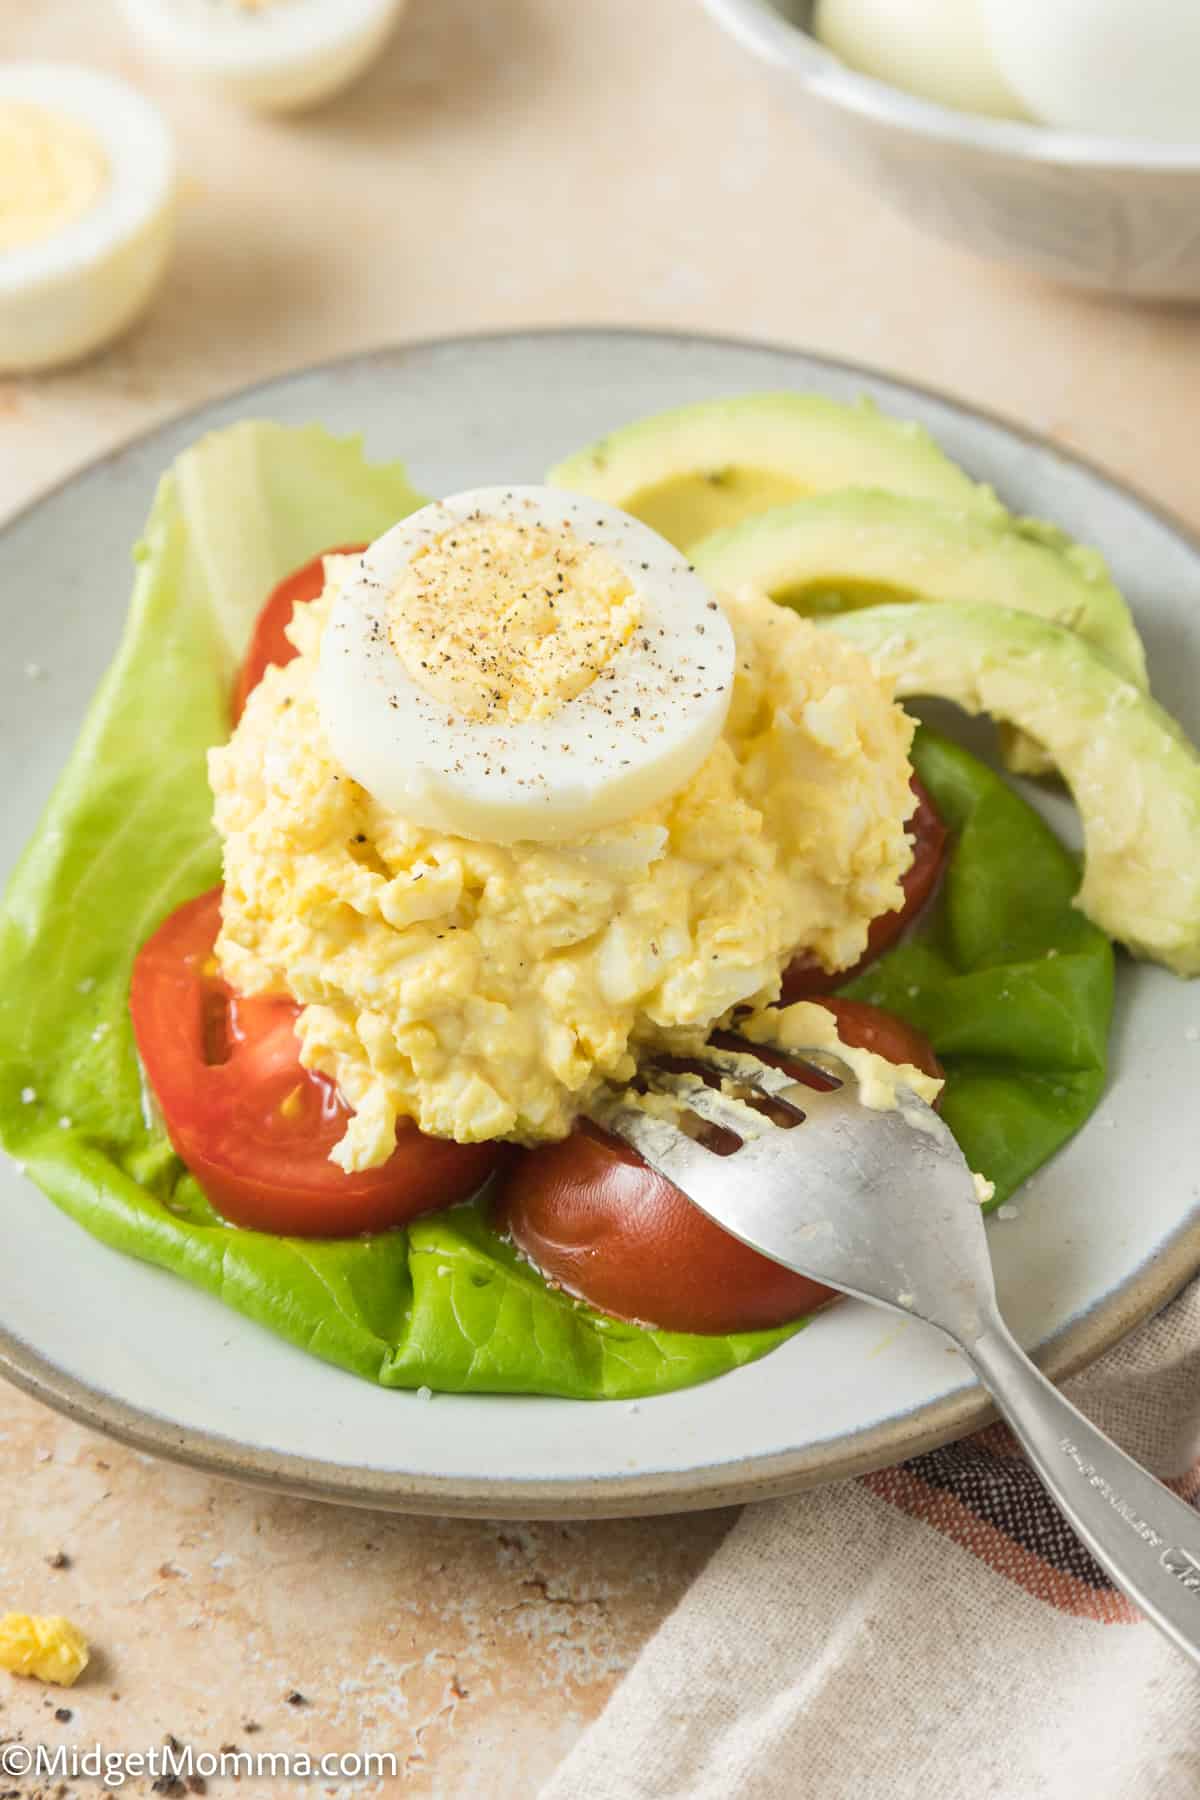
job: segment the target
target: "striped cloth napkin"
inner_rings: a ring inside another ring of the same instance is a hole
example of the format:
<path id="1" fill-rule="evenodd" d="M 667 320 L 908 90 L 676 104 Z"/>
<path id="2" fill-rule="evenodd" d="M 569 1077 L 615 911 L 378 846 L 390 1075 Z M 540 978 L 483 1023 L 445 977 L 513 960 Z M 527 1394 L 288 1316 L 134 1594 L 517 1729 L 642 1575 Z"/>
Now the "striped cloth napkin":
<path id="1" fill-rule="evenodd" d="M 1200 1673 L 1139 1616 L 1061 1520 L 1005 1427 L 994 1426 L 969 1439 L 872 1475 L 790 1499 L 750 1506 L 542 1793 L 542 1800 L 925 1800 L 1195 1800 L 1200 1796 Z M 1066 1387 L 1082 1411 L 1194 1505 L 1200 1500 L 1200 1286 L 1199 1282 Z"/>

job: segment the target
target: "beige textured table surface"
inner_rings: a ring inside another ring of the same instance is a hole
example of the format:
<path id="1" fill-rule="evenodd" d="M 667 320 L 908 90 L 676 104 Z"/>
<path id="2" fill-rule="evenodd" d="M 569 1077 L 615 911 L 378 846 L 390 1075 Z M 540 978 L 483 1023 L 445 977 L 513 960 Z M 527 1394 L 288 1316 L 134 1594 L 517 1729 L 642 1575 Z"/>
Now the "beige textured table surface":
<path id="1" fill-rule="evenodd" d="M 0 382 L 0 514 L 127 434 L 218 391 L 360 345 L 480 328 L 568 322 L 644 323 L 765 337 L 865 361 L 960 393 L 1074 445 L 1200 525 L 1195 433 L 1200 410 L 1200 315 L 1125 309 L 977 264 L 914 235 L 843 177 L 690 0 L 417 0 L 388 53 L 358 89 L 308 120 L 276 124 L 241 116 L 143 63 L 112 22 L 115 9 L 67 0 L 8 0 L 0 17 L 0 54 L 83 58 L 124 72 L 159 98 L 178 129 L 185 179 L 177 259 L 159 304 L 140 330 L 97 362 L 44 380 Z M 170 1733 L 201 1748 L 394 1749 L 403 1774 L 368 1791 L 469 1797 L 529 1794 L 572 1741 L 729 1524 L 729 1514 L 567 1526 L 408 1521 L 272 1498 L 134 1456 L 6 1390 L 0 1394 L 0 1604 L 70 1612 L 99 1646 L 94 1666 L 71 1696 L 10 1680 L 0 1685 L 0 1735 L 138 1749 Z M 280 1781 L 263 1793 L 336 1791 Z"/>

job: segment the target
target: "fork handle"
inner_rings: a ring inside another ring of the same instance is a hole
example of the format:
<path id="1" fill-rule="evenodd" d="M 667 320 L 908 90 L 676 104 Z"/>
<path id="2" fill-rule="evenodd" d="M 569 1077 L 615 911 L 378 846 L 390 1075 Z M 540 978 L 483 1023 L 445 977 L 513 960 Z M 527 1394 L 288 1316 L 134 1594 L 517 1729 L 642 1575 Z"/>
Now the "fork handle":
<path id="1" fill-rule="evenodd" d="M 962 1346 L 1064 1516 L 1110 1576 L 1177 1647 L 1200 1663 L 1200 1513 L 1183 1502 L 1100 1432 L 1042 1375 L 997 1316 L 977 1340 Z"/>

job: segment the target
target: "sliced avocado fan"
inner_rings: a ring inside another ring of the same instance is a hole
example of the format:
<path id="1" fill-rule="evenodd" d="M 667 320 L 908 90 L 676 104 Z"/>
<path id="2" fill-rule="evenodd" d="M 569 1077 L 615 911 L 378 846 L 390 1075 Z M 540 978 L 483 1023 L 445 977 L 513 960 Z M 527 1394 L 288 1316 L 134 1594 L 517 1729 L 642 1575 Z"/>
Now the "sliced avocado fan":
<path id="1" fill-rule="evenodd" d="M 1129 609 L 1098 552 L 1075 544 L 1056 528 L 1008 516 L 984 517 L 945 503 L 871 490 L 853 489 L 810 498 L 770 510 L 703 540 L 690 551 L 696 565 L 714 587 L 729 590 L 748 583 L 806 614 L 817 615 L 902 600 L 1006 605 L 1051 619 L 1078 632 L 1142 690 L 1148 687 L 1144 650 Z M 1005 764 L 1016 772 L 1039 776 L 1051 772 L 1054 762 L 1031 738 L 1007 728 L 1001 733 Z"/>
<path id="2" fill-rule="evenodd" d="M 847 405 L 818 394 L 777 392 L 699 403 L 649 417 L 618 430 L 558 464 L 548 474 L 549 484 L 588 495 L 634 514 L 684 550 L 713 532 L 803 495 L 850 487 L 870 487 L 935 499 L 984 517 L 1005 516 L 991 489 L 975 483 L 947 457 L 921 426 L 884 415 L 868 398 Z"/>
<path id="3" fill-rule="evenodd" d="M 772 509 L 704 539 L 690 551 L 697 568 L 713 587 L 727 591 L 749 584 L 805 614 L 818 615 L 902 600 L 997 605 L 1041 616 L 1077 632 L 1142 691 L 1148 687 L 1144 648 L 1127 604 L 1113 582 L 1099 553 L 1046 533 L 1039 524 L 1006 517 L 990 518 L 932 500 L 872 490 L 854 489 L 817 496 Z"/>
<path id="4" fill-rule="evenodd" d="M 1158 961 L 1182 975 L 1200 974 L 1200 758 L 1175 721 L 1075 633 L 1045 619 L 999 607 L 928 604 L 883 605 L 836 616 L 827 625 L 863 650 L 879 671 L 894 678 L 898 697 L 938 696 L 1017 727 L 1047 749 L 1072 792 L 1083 826 L 1086 865 L 1077 903 L 1095 923 L 1139 956 Z"/>

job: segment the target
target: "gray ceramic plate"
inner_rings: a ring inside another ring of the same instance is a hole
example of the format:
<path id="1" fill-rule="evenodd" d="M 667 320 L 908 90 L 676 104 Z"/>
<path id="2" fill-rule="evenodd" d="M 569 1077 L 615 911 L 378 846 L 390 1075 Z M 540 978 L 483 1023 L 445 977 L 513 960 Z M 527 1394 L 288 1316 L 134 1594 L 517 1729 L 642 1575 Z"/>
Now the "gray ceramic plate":
<path id="1" fill-rule="evenodd" d="M 907 1457 L 979 1424 L 987 1408 L 960 1360 L 929 1330 L 855 1304 L 840 1307 L 765 1360 L 702 1387 L 638 1404 L 444 1396 L 431 1401 L 378 1389 L 306 1356 L 168 1275 L 101 1248 L 8 1167 L 0 1175 L 0 1363 L 12 1380 L 55 1407 L 150 1452 L 295 1492 L 404 1510 L 533 1516 L 650 1512 L 774 1495 Z M 440 342 L 358 357 L 272 382 L 186 416 L 83 472 L 17 518 L 0 537 L 7 654 L 0 669 L 0 739 L 5 799 L 0 859 L 9 863 L 30 832 L 116 639 L 127 599 L 130 554 L 163 467 L 198 433 L 252 414 L 364 433 L 372 454 L 408 458 L 417 486 L 434 493 L 501 480 L 537 480 L 556 458 L 622 421 L 676 403 L 775 385 L 818 389 L 843 398 L 869 392 L 891 411 L 921 420 L 975 476 L 991 481 L 1014 509 L 1050 516 L 1106 552 L 1146 635 L 1156 692 L 1196 733 L 1200 728 L 1200 549 L 1130 493 L 1054 450 L 961 407 L 867 373 L 786 351 L 721 341 L 604 331 L 527 334 Z M 1024 1343 L 1041 1345 L 1054 1375 L 1079 1367 L 1166 1300 L 1200 1265 L 1200 1174 L 1194 1146 L 1200 1048 L 1186 1033 L 1200 1013 L 1200 991 L 1152 968 L 1121 969 L 1112 1087 L 1090 1125 L 1019 1197 L 1019 1217 L 990 1227 L 1002 1302 Z M 31 660 L 49 671 L 44 683 L 25 678 Z"/>

